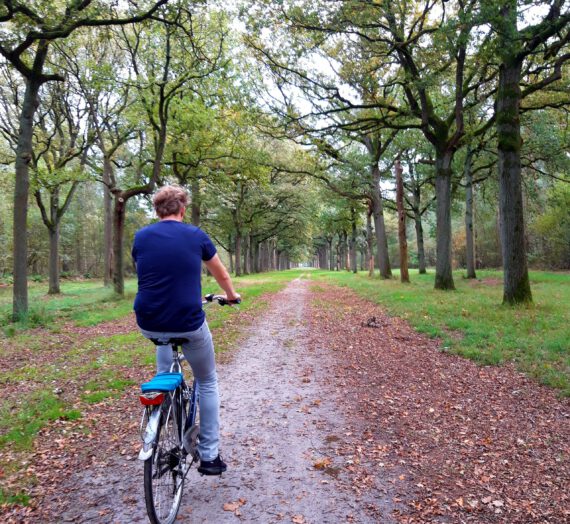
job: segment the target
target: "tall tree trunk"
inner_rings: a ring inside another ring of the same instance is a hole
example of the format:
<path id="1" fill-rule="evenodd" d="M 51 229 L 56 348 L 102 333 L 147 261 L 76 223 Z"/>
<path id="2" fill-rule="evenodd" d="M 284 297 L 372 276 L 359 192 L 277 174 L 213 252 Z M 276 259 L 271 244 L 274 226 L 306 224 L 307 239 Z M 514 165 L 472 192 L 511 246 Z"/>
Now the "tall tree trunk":
<path id="1" fill-rule="evenodd" d="M 273 241 L 272 244 L 271 268 L 272 270 L 276 270 L 277 268 L 278 258 L 277 245 L 277 241 Z"/>
<path id="2" fill-rule="evenodd" d="M 250 255 L 250 244 L 251 238 L 249 233 L 242 238 L 243 248 L 242 247 L 243 253 L 243 273 L 247 275 L 251 273 L 250 260 L 251 262 Z"/>
<path id="3" fill-rule="evenodd" d="M 124 255 L 123 244 L 126 209 L 126 202 L 121 192 L 117 192 L 114 196 L 113 233 L 113 250 L 114 266 L 113 277 L 114 291 L 117 295 L 124 296 Z"/>
<path id="4" fill-rule="evenodd" d="M 60 232 L 59 221 L 57 221 L 48 229 L 50 250 L 49 257 L 49 285 L 48 294 L 60 294 L 60 282 L 59 259 L 59 240 Z"/>
<path id="5" fill-rule="evenodd" d="M 254 237 L 252 237 L 251 240 L 252 245 L 251 249 L 252 253 L 252 271 L 255 273 L 260 273 L 260 242 Z"/>
<path id="6" fill-rule="evenodd" d="M 416 237 L 418 260 L 418 264 L 419 274 L 426 274 L 426 263 L 424 242 L 421 207 L 421 186 L 414 176 L 413 181 L 413 187 L 412 191 L 413 195 L 413 208 Z M 411 166 L 414 164 L 408 164 Z"/>
<path id="7" fill-rule="evenodd" d="M 241 255 L 242 239 L 241 232 L 237 228 L 235 239 L 235 248 L 234 252 L 235 256 L 235 276 L 242 276 Z"/>
<path id="8" fill-rule="evenodd" d="M 371 166 L 373 184 L 371 197 L 373 209 L 374 225 L 376 235 L 377 251 L 377 263 L 380 273 L 381 278 L 387 279 L 392 277 L 391 268 L 388 253 L 388 245 L 383 212 L 383 206 L 382 197 L 380 189 L 380 171 L 377 164 Z"/>
<path id="9" fill-rule="evenodd" d="M 327 239 L 328 245 L 328 253 L 329 257 L 328 264 L 328 270 L 333 272 L 334 268 L 334 259 L 333 242 L 333 238 L 332 236 Z"/>
<path id="10" fill-rule="evenodd" d="M 414 211 L 414 219 L 416 235 L 416 239 L 418 255 L 418 262 L 419 274 L 427 274 L 426 263 L 424 241 L 423 230 L 422 217 L 419 212 Z"/>
<path id="11" fill-rule="evenodd" d="M 113 281 L 113 198 L 110 190 L 112 177 L 112 165 L 111 160 L 108 156 L 104 156 L 103 167 L 104 208 L 104 239 L 103 243 L 104 259 L 104 286 L 110 286 Z"/>
<path id="12" fill-rule="evenodd" d="M 265 273 L 268 269 L 269 265 L 269 241 L 268 240 L 261 242 L 259 249 L 260 253 L 259 257 L 260 261 L 260 271 Z"/>
<path id="13" fill-rule="evenodd" d="M 453 157 L 453 153 L 449 151 L 438 152 L 436 158 L 436 178 L 435 182 L 437 203 L 436 240 L 436 265 L 435 288 L 443 290 L 454 290 L 455 288 L 452 273 L 452 246 L 451 223 L 451 179 L 452 175 L 451 164 Z"/>
<path id="14" fill-rule="evenodd" d="M 201 198 L 200 189 L 199 178 L 197 174 L 192 177 L 191 186 L 191 218 L 192 224 L 198 227 L 200 226 L 201 218 Z"/>
<path id="15" fill-rule="evenodd" d="M 528 272 L 525 238 L 525 230 L 523 206 L 520 155 L 521 142 L 520 129 L 520 112 L 521 92 L 520 88 L 521 72 L 521 62 L 517 60 L 510 62 L 506 59 L 499 69 L 499 84 L 496 107 L 497 115 L 498 162 L 499 168 L 499 203 L 501 227 L 500 226 L 504 275 L 504 287 L 503 304 L 532 303 L 532 296 Z"/>
<path id="16" fill-rule="evenodd" d="M 233 245 L 232 235 L 230 233 L 228 240 L 228 246 L 229 266 L 230 266 L 229 270 L 230 274 L 234 274 L 234 266 L 232 245 Z"/>
<path id="17" fill-rule="evenodd" d="M 414 201 L 414 217 L 416 236 L 418 259 L 419 274 L 426 274 L 426 263 L 424 241 L 422 220 L 421 207 L 421 188 L 416 184 L 413 191 Z"/>
<path id="18" fill-rule="evenodd" d="M 369 205 L 367 216 L 366 234 L 367 238 L 367 260 L 369 276 L 372 277 L 374 274 L 374 261 L 373 242 L 372 219 L 372 215 L 373 211 L 371 205 Z"/>
<path id="19" fill-rule="evenodd" d="M 399 242 L 400 264 L 400 280 L 404 283 L 409 283 L 408 260 L 408 253 L 406 233 L 406 213 L 404 207 L 404 191 L 402 173 L 402 168 L 399 160 L 397 160 L 395 165 L 397 189 L 396 196 L 398 215 L 398 230 Z"/>
<path id="20" fill-rule="evenodd" d="M 353 273 L 358 273 L 357 260 L 357 245 L 356 247 L 357 239 L 356 214 L 355 208 L 351 208 L 351 227 L 350 250 L 350 265 Z"/>
<path id="21" fill-rule="evenodd" d="M 26 86 L 20 118 L 15 163 L 15 177 L 13 223 L 13 312 L 12 316 L 14 321 L 22 320 L 27 314 L 28 309 L 27 266 L 28 261 L 27 236 L 28 231 L 27 222 L 29 186 L 29 165 L 33 155 L 32 149 L 33 123 L 35 113 L 39 103 L 38 97 L 41 81 L 35 78 L 27 78 Z M 40 71 L 43 66 L 47 52 L 47 44 L 40 43 L 36 56 L 35 65 L 39 62 Z"/>
<path id="22" fill-rule="evenodd" d="M 342 249 L 343 261 L 342 259 L 343 266 L 346 271 L 350 271 L 350 255 L 348 237 L 348 233 L 345 231 L 343 231 L 342 236 Z"/>
<path id="23" fill-rule="evenodd" d="M 466 186 L 466 202 L 465 219 L 466 241 L 466 259 L 467 279 L 476 279 L 475 256 L 474 229 L 473 224 L 473 178 L 472 174 L 473 152 L 469 146 L 467 150 L 464 170 Z"/>

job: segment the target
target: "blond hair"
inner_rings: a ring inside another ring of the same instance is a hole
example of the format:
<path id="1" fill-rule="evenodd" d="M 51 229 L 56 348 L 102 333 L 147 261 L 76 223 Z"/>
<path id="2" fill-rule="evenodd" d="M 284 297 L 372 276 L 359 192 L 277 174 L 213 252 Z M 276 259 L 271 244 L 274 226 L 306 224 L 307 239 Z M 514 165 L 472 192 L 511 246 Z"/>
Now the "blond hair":
<path id="1" fill-rule="evenodd" d="M 188 195 L 185 189 L 176 185 L 169 185 L 161 188 L 156 192 L 153 198 L 153 205 L 156 212 L 159 217 L 162 218 L 172 215 L 178 215 L 188 204 Z"/>

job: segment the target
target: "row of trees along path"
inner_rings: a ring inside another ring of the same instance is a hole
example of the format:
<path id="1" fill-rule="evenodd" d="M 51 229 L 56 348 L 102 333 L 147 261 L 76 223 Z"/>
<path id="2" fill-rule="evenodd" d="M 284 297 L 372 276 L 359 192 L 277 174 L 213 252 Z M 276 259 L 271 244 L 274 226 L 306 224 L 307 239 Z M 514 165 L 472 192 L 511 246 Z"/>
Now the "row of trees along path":
<path id="1" fill-rule="evenodd" d="M 521 113 L 568 107 L 568 94 L 554 86 L 564 83 L 563 69 L 569 59 L 570 15 L 566 1 L 544 1 L 544 9 L 528 10 L 517 0 L 452 2 L 370 4 L 272 1 L 248 4 L 241 13 L 245 48 L 232 40 L 229 18 L 237 13 L 211 10 L 200 2 L 149 1 L 109 7 L 104 1 L 77 2 L 50 10 L 40 2 L 10 1 L 0 5 L 0 53 L 5 60 L 1 132 L 15 153 L 13 240 L 13 318 L 24 318 L 28 310 L 28 279 L 27 224 L 31 168 L 36 175 L 33 191 L 50 239 L 50 293 L 59 292 L 59 227 L 86 169 L 98 174 L 104 189 L 104 278 L 120 296 L 124 293 L 124 233 L 128 201 L 150 194 L 156 186 L 174 179 L 192 189 L 192 222 L 199 224 L 210 203 L 200 188 L 204 181 L 223 194 L 228 213 L 213 212 L 207 223 L 218 243 L 229 252 L 237 274 L 242 272 L 243 251 L 274 243 L 271 249 L 301 260 L 311 242 L 295 234 L 295 222 L 313 213 L 302 177 L 316 178 L 350 204 L 352 253 L 356 240 L 355 217 L 366 212 L 368 265 L 372 272 L 374 243 L 378 270 L 384 279 L 391 275 L 381 182 L 401 155 L 408 169 L 408 210 L 417 224 L 419 269 L 425 270 L 421 218 L 431 203 L 421 204 L 422 186 L 434 182 L 436 207 L 435 288 L 452 291 L 452 200 L 459 183 L 455 172 L 458 156 L 464 157 L 468 275 L 474 277 L 472 207 L 475 169 L 498 165 L 498 201 L 504 283 L 504 303 L 514 304 L 532 301 L 527 264 L 521 169 Z M 476 159 L 492 150 L 496 160 L 474 169 Z M 288 210 L 303 210 L 292 219 L 277 210 L 285 203 Z M 267 212 L 274 217 L 249 235 Z M 431 167 L 431 177 L 420 177 L 422 163 Z M 275 184 L 282 188 L 269 196 L 261 194 Z M 243 202 L 252 198 L 252 209 L 246 213 Z M 20 126 L 10 124 L 12 110 Z"/>

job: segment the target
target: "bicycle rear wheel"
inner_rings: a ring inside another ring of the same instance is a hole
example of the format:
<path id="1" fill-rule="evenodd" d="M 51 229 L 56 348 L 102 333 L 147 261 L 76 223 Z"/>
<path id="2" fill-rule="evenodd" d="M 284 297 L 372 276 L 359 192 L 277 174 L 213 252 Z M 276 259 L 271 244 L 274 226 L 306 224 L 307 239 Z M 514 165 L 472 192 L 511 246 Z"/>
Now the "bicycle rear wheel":
<path id="1" fill-rule="evenodd" d="M 161 406 L 162 413 L 155 445 L 151 457 L 144 462 L 144 488 L 147 513 L 152 524 L 172 524 L 175 520 L 180 506 L 186 469 L 186 459 L 181 444 L 178 418 L 175 412 L 176 405 L 168 396 Z"/>

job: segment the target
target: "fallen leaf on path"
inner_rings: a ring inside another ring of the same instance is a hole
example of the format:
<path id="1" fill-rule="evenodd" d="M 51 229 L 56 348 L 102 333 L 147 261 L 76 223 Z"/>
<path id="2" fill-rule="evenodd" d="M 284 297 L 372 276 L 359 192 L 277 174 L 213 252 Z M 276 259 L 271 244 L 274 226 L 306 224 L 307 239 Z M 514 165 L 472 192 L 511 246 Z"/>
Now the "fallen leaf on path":
<path id="1" fill-rule="evenodd" d="M 236 501 L 223 504 L 223 509 L 224 511 L 239 513 L 239 508 L 244 505 L 247 501 L 245 499 L 241 498 Z"/>
<path id="2" fill-rule="evenodd" d="M 332 461 L 330 458 L 326 457 L 315 461 L 313 465 L 315 469 L 325 469 L 331 465 Z"/>

